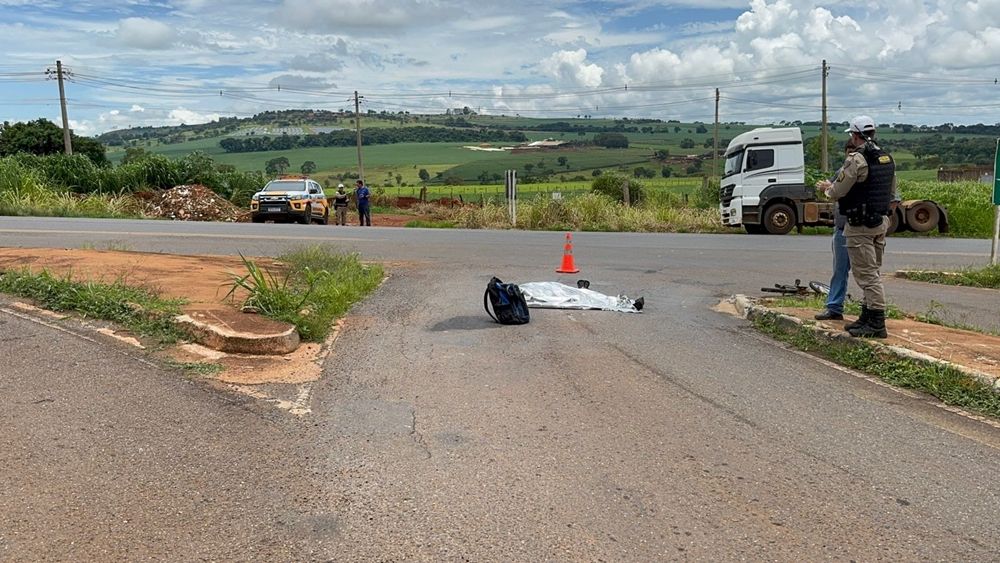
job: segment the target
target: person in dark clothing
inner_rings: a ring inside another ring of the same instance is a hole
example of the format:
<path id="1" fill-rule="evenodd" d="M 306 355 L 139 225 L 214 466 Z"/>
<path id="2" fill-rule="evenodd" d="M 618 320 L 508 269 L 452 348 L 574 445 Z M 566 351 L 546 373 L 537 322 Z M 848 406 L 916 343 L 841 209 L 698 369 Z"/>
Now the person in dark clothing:
<path id="1" fill-rule="evenodd" d="M 359 224 L 362 226 L 371 226 L 370 193 L 369 188 L 365 185 L 363 181 L 359 179 L 356 183 L 356 189 L 355 194 L 357 202 L 357 206 L 359 215 Z"/>

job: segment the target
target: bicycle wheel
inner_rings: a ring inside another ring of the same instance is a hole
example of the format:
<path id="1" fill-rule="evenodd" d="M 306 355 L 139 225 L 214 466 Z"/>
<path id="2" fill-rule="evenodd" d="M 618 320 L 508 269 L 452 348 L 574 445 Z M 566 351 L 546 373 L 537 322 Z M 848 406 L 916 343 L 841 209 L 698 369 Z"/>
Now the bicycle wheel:
<path id="1" fill-rule="evenodd" d="M 828 295 L 830 291 L 829 285 L 821 282 L 815 281 L 809 281 L 809 288 L 815 293 L 821 295 Z"/>

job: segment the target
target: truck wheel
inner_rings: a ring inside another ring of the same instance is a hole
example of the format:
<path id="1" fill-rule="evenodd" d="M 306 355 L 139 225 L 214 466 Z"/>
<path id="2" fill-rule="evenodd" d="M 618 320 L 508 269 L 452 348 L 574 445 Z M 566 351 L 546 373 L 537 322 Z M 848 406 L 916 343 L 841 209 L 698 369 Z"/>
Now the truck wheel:
<path id="1" fill-rule="evenodd" d="M 912 205 L 906 209 L 906 222 L 910 229 L 916 232 L 927 232 L 933 230 L 939 222 L 940 214 L 936 204 L 928 201 L 920 201 Z"/>
<path id="2" fill-rule="evenodd" d="M 889 215 L 889 222 L 886 234 L 889 235 L 895 232 L 900 229 L 901 219 L 900 213 L 897 209 L 896 211 L 891 211 Z"/>
<path id="3" fill-rule="evenodd" d="M 303 215 L 298 218 L 298 222 L 302 224 L 307 224 L 311 223 L 312 217 L 312 211 L 311 206 L 307 206 Z"/>
<path id="4" fill-rule="evenodd" d="M 758 225 L 744 224 L 745 231 L 749 234 L 766 234 L 767 231 L 763 225 Z"/>
<path id="5" fill-rule="evenodd" d="M 251 217 L 251 221 L 254 223 L 264 223 L 264 217 L 262 216 L 256 216 L 256 215 Z"/>
<path id="6" fill-rule="evenodd" d="M 796 219 L 794 210 L 788 205 L 781 203 L 776 203 L 767 208 L 764 217 L 763 224 L 768 233 L 773 234 L 786 234 L 792 230 L 796 224 Z"/>

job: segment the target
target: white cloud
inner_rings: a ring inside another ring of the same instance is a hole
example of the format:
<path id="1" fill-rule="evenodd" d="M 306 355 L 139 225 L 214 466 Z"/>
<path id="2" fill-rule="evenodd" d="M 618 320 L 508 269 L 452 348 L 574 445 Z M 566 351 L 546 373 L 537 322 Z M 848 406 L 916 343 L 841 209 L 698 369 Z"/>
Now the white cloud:
<path id="1" fill-rule="evenodd" d="M 736 31 L 740 33 L 762 35 L 766 35 L 777 30 L 795 29 L 788 24 L 798 18 L 798 11 L 794 8 L 789 0 L 778 0 L 773 4 L 768 4 L 767 0 L 751 0 L 751 10 L 742 14 L 737 20 Z"/>
<path id="2" fill-rule="evenodd" d="M 359 30 L 397 30 L 415 26 L 421 23 L 431 21 L 439 21 L 443 18 L 454 18 L 464 10 L 458 2 L 451 5 L 435 0 L 285 0 L 276 13 L 280 21 L 291 27 L 300 29 L 332 31 L 352 29 Z"/>
<path id="3" fill-rule="evenodd" d="M 337 58 L 331 54 L 318 52 L 305 55 L 298 55 L 291 58 L 286 65 L 289 69 L 316 72 L 322 72 L 339 71 L 343 69 L 345 65 L 344 61 Z"/>
<path id="4" fill-rule="evenodd" d="M 547 74 L 557 79 L 560 83 L 588 88 L 595 88 L 600 85 L 604 70 L 596 64 L 586 64 L 587 52 L 584 48 L 573 51 L 560 51 L 543 60 L 540 65 L 541 70 Z"/>
<path id="5" fill-rule="evenodd" d="M 177 125 L 186 124 L 188 125 L 206 123 L 217 120 L 222 116 L 218 113 L 203 113 L 186 109 L 182 107 L 170 111 L 167 117 L 167 123 L 171 125 Z"/>
<path id="6" fill-rule="evenodd" d="M 292 107 L 339 108 L 340 101 L 276 88 L 272 85 L 325 89 L 360 90 L 371 105 L 389 110 L 434 111 L 466 104 L 486 111 L 540 115 L 586 107 L 586 113 L 673 118 L 711 118 L 711 104 L 693 103 L 722 88 L 724 117 L 748 122 L 759 118 L 814 119 L 818 113 L 820 61 L 826 59 L 834 69 L 829 80 L 830 104 L 847 114 L 861 108 L 886 113 L 900 101 L 913 118 L 918 107 L 973 106 L 1000 93 L 969 81 L 1000 74 L 1000 0 L 603 0 L 599 4 L 568 0 L 545 3 L 511 0 L 502 4 L 449 0 L 131 0 L 111 10 L 98 1 L 2 0 L 0 33 L 6 44 L 4 65 L 16 71 L 42 71 L 58 57 L 80 77 L 69 85 L 70 115 L 92 131 L 143 124 L 161 124 Z M 42 115 L 58 118 L 58 106 L 11 104 L 4 100 L 50 97 L 52 88 L 30 83 L 2 82 L 1 113 L 26 120 Z M 999 121 L 997 117 L 960 109 L 928 110 L 918 119 L 957 122 Z M 617 87 L 629 84 L 627 96 L 618 92 L 552 97 L 552 93 Z M 467 98 L 431 95 L 447 91 L 475 93 Z M 109 83 L 131 85 L 129 89 L 110 88 Z M 423 95 L 419 97 L 395 96 L 397 92 Z"/>
<path id="7" fill-rule="evenodd" d="M 173 28 L 161 22 L 147 18 L 131 17 L 120 20 L 117 32 L 117 37 L 122 44 L 129 47 L 152 50 L 165 49 L 171 46 L 175 40 L 177 35 Z"/>

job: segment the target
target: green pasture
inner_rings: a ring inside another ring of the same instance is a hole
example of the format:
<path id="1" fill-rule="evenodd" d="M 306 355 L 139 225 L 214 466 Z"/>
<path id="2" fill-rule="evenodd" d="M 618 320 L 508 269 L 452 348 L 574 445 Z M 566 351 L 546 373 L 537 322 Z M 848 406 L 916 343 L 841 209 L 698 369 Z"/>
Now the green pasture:
<path id="1" fill-rule="evenodd" d="M 426 187 L 428 200 L 451 199 L 467 202 L 478 202 L 505 198 L 505 186 L 501 184 L 480 185 L 473 184 L 449 186 L 433 184 Z M 570 198 L 591 192 L 592 182 L 588 181 L 552 182 L 528 184 L 518 184 L 518 200 L 530 200 L 542 195 L 545 199 Z M 681 203 L 689 200 L 701 186 L 702 182 L 700 177 L 670 178 L 646 179 L 641 180 L 648 197 L 671 197 L 674 201 Z M 390 198 L 401 197 L 419 198 L 421 186 L 375 187 L 377 193 Z"/>
<path id="2" fill-rule="evenodd" d="M 647 149 L 608 149 L 595 147 L 582 149 L 562 149 L 507 153 L 476 153 L 498 155 L 493 158 L 476 160 L 462 164 L 448 170 L 447 175 L 467 180 L 474 180 L 484 173 L 491 175 L 496 174 L 502 175 L 506 169 L 517 169 L 522 176 L 527 173 L 526 165 L 531 165 L 533 174 L 539 174 L 543 169 L 546 174 L 553 175 L 569 174 L 576 175 L 585 170 L 614 167 L 622 165 L 652 165 L 650 158 L 651 154 Z M 566 158 L 566 165 L 559 166 L 559 157 Z"/>

